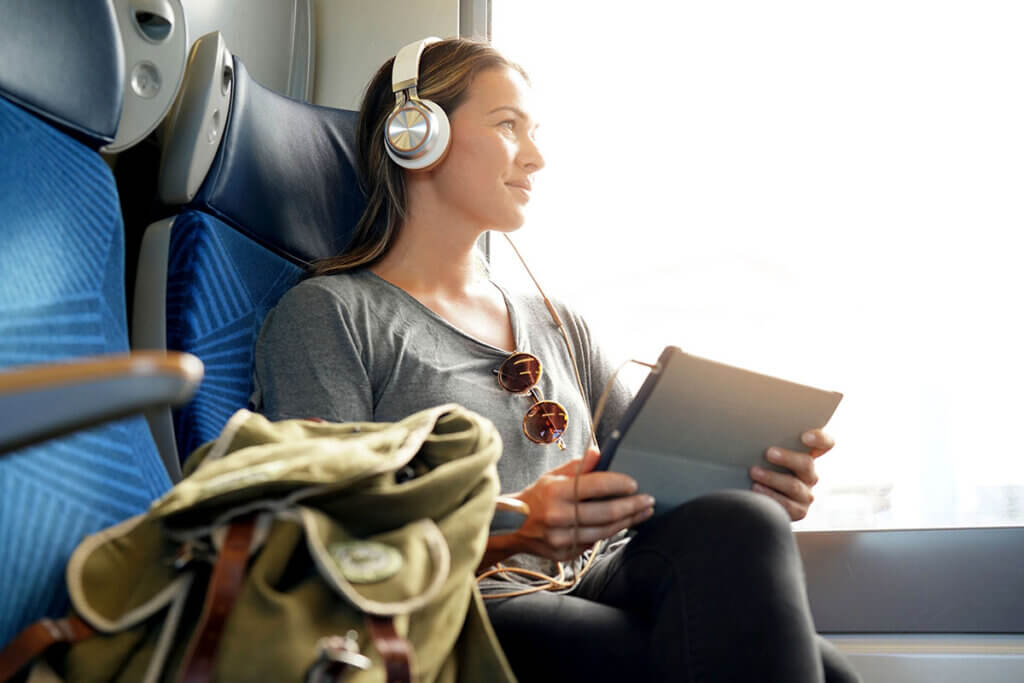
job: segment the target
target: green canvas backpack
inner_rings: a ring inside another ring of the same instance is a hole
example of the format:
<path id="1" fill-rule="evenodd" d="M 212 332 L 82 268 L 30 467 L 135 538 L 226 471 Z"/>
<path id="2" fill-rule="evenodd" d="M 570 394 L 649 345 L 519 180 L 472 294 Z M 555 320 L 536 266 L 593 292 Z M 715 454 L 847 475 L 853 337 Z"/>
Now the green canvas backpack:
<path id="1" fill-rule="evenodd" d="M 66 570 L 73 618 L 44 624 L 60 640 L 75 642 L 65 654 L 47 661 L 67 681 L 439 681 L 514 681 L 473 580 L 483 553 L 498 489 L 495 465 L 501 450 L 500 438 L 490 421 L 452 403 L 426 410 L 395 423 L 329 423 L 300 420 L 273 422 L 243 409 L 233 416 L 217 439 L 199 448 L 185 464 L 186 477 L 143 514 L 85 539 L 74 552 Z"/>

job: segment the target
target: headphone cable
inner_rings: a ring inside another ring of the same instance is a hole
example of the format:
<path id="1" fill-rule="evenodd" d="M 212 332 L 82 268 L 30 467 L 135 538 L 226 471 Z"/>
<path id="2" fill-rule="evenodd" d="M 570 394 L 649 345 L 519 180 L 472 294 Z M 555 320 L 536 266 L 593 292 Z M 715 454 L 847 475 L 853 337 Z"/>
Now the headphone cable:
<path id="1" fill-rule="evenodd" d="M 509 235 L 503 234 L 540 294 L 547 309 L 565 344 L 573 370 L 577 386 L 586 409 L 591 443 L 595 448 L 599 448 L 596 431 L 611 389 L 620 371 L 630 363 L 636 363 L 653 369 L 652 364 L 632 359 L 621 364 L 612 374 L 605 384 L 597 404 L 596 412 L 591 411 L 589 397 L 584 389 L 575 354 L 561 318 Z M 604 540 L 599 540 L 590 547 L 590 553 L 579 572 L 575 572 L 570 580 L 565 579 L 565 565 L 561 562 L 557 562 L 558 576 L 553 577 L 531 570 L 515 567 L 506 567 L 499 563 L 476 577 L 477 582 L 495 575 L 510 573 L 544 580 L 546 583 L 506 593 L 484 595 L 483 599 L 494 599 L 518 596 L 546 590 L 567 590 L 573 588 L 589 570 L 603 547 Z M 579 546 L 579 484 L 584 458 L 580 458 L 574 477 L 573 488 L 573 498 L 574 514 L 572 556 L 577 557 Z"/>

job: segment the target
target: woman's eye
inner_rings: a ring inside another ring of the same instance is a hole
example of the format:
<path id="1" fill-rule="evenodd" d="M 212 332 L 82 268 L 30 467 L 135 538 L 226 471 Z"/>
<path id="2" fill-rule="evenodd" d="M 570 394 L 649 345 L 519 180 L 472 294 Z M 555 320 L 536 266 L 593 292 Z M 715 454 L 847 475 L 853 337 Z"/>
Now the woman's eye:
<path id="1" fill-rule="evenodd" d="M 515 119 L 510 119 L 503 121 L 498 125 L 508 128 L 510 130 L 514 130 L 515 126 Z"/>

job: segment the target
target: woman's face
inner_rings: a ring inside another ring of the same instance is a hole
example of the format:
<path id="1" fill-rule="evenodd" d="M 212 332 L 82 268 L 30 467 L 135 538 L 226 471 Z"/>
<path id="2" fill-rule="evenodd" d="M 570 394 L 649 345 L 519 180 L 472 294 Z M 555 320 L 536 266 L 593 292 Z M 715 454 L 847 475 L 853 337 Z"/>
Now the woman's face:
<path id="1" fill-rule="evenodd" d="M 471 85 L 466 98 L 450 117 L 451 143 L 447 158 L 431 172 L 436 189 L 447 206 L 469 222 L 481 228 L 508 231 L 518 229 L 523 224 L 525 208 L 530 199 L 533 175 L 545 165 L 535 141 L 537 124 L 531 110 L 529 85 L 516 70 L 505 68 L 494 68 L 478 73 Z"/>

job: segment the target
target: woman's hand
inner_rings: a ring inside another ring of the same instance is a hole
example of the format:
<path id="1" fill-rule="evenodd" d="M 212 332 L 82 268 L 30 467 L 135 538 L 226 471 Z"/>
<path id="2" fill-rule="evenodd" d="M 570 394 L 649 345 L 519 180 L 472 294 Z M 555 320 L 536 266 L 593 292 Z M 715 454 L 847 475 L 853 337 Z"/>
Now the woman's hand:
<path id="1" fill-rule="evenodd" d="M 809 507 L 814 499 L 812 490 L 818 481 L 814 461 L 834 446 L 834 440 L 820 429 L 813 429 L 804 433 L 800 439 L 809 448 L 809 452 L 794 451 L 775 447 L 767 449 L 765 456 L 768 461 L 788 469 L 793 474 L 786 474 L 755 466 L 750 469 L 750 476 L 754 481 L 753 490 L 776 499 L 786 510 L 793 521 L 798 521 L 806 517 Z"/>
<path id="2" fill-rule="evenodd" d="M 644 494 L 636 494 L 637 484 L 630 476 L 613 472 L 592 472 L 601 456 L 596 449 L 589 449 L 584 457 L 578 485 L 579 505 L 579 526 L 574 544 L 575 506 L 574 479 L 581 466 L 580 459 L 573 460 L 544 474 L 534 483 L 512 496 L 526 503 L 531 512 L 519 530 L 511 534 L 492 537 L 488 550 L 501 546 L 509 554 L 528 552 L 554 560 L 568 560 L 594 543 L 649 518 L 653 514 L 654 498 Z"/>

